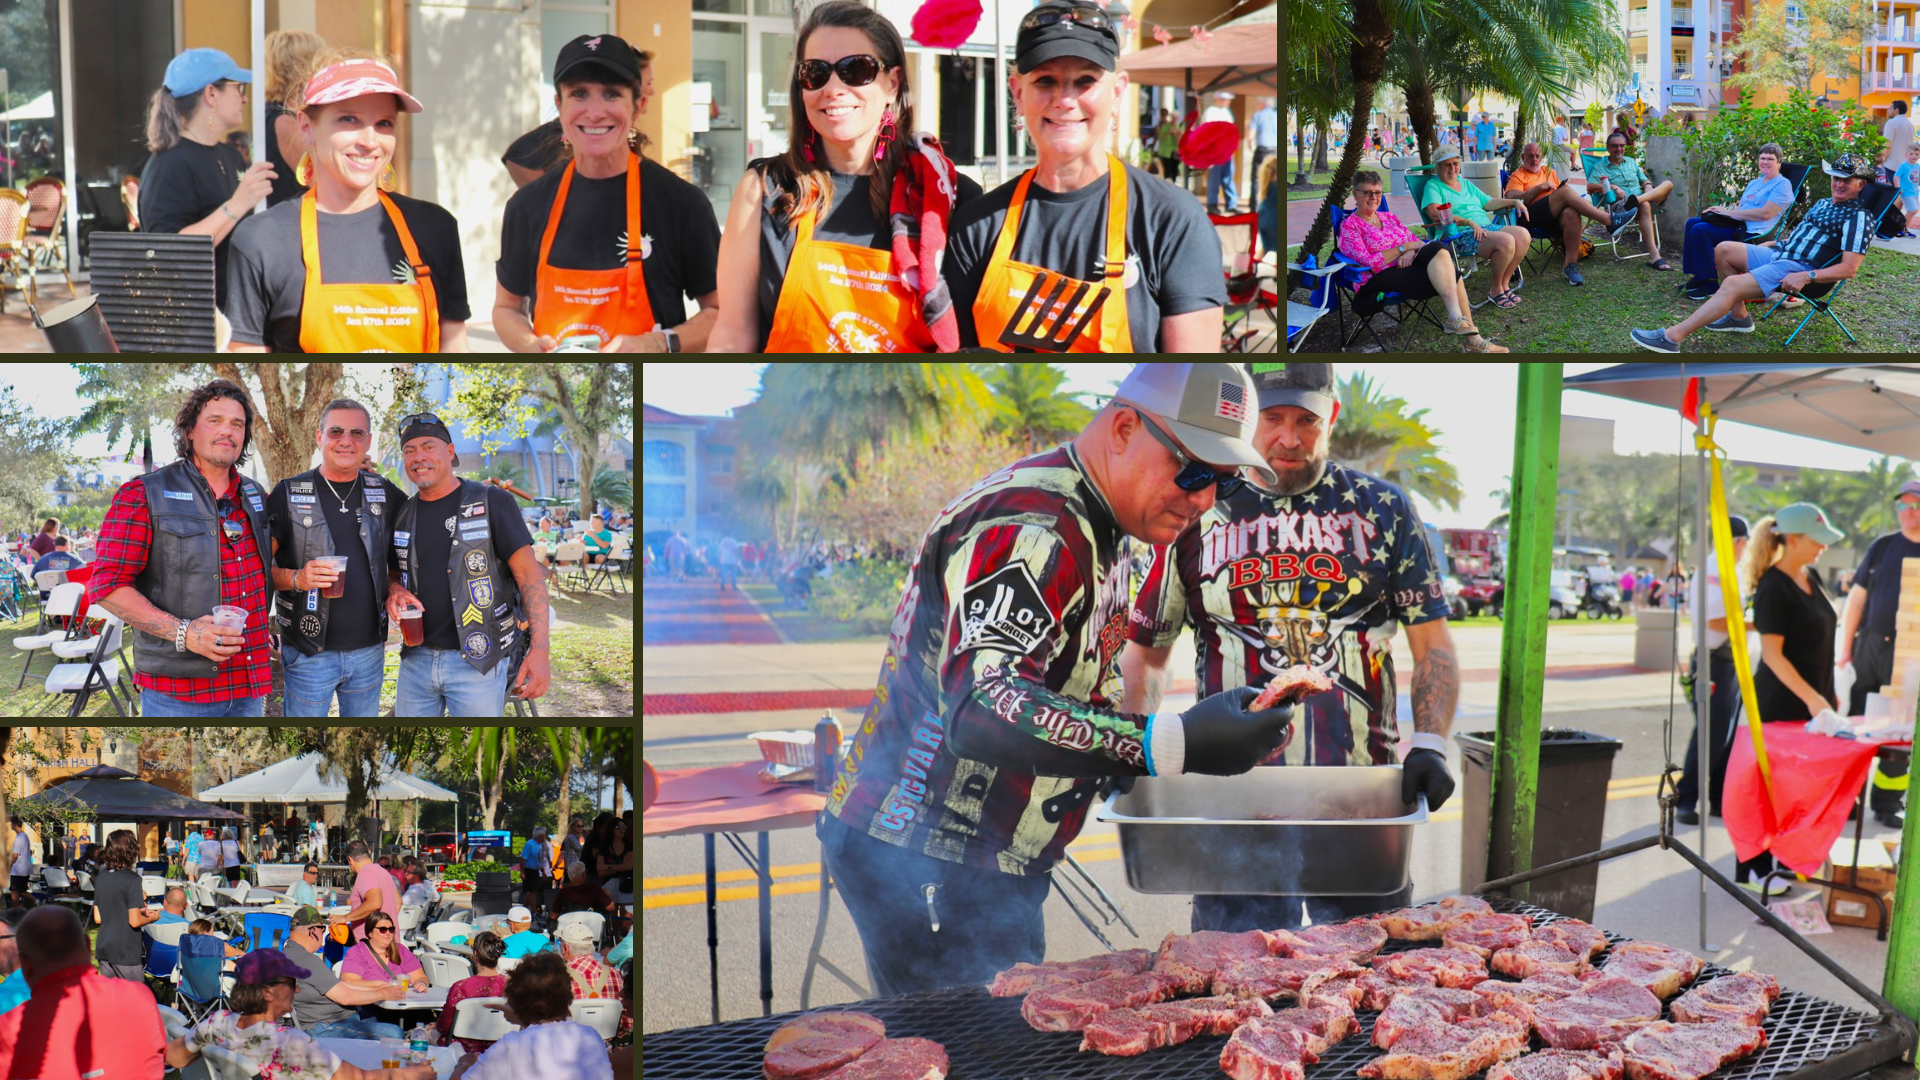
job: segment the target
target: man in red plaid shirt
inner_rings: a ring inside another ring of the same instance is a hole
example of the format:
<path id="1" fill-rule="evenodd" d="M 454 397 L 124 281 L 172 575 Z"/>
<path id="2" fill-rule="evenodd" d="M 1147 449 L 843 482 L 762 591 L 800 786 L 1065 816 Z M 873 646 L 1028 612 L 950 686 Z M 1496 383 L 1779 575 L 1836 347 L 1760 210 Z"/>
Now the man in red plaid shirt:
<path id="1" fill-rule="evenodd" d="M 141 688 L 141 713 L 149 717 L 258 717 L 270 685 L 268 632 L 270 543 L 262 488 L 235 468 L 248 454 L 255 415 L 246 390 L 224 379 L 195 389 L 176 417 L 177 462 L 121 485 L 102 525 L 88 600 L 122 619 L 132 631 L 135 684 Z M 211 610 L 222 604 L 246 611 L 244 628 L 237 631 L 214 621 Z"/>

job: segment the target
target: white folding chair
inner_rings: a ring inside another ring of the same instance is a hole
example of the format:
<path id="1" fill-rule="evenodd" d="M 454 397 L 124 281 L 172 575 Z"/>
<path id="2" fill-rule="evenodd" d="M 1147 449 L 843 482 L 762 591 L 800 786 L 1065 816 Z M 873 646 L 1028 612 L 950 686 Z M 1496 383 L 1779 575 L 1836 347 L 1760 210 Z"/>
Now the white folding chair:
<path id="1" fill-rule="evenodd" d="M 158 875 L 146 874 L 141 876 L 143 896 L 159 899 L 164 897 L 169 885 L 168 879 Z"/>
<path id="2" fill-rule="evenodd" d="M 203 876 L 203 880 L 192 882 L 189 886 L 189 893 L 193 906 L 199 914 L 209 917 L 215 915 L 221 905 L 214 889 Z"/>
<path id="3" fill-rule="evenodd" d="M 463 957 L 435 952 L 416 953 L 424 967 L 430 987 L 449 987 L 460 980 L 471 976 L 473 972 L 471 964 Z"/>
<path id="4" fill-rule="evenodd" d="M 572 1020 L 593 1028 L 602 1040 L 611 1040 L 619 1031 L 622 1015 L 622 1002 L 610 999 L 573 1000 L 570 1009 Z"/>
<path id="5" fill-rule="evenodd" d="M 65 893 L 73 888 L 73 883 L 66 871 L 55 867 L 43 867 L 41 871 L 42 882 L 50 893 Z"/>
<path id="6" fill-rule="evenodd" d="M 54 618 L 74 615 L 85 590 L 85 585 L 78 583 L 62 583 L 51 587 L 48 600 L 43 605 L 40 628 L 33 634 L 13 638 L 14 647 L 27 653 L 26 661 L 16 686 L 17 690 L 22 688 L 35 653 L 74 636 L 69 630 L 59 628 L 51 623 Z M 64 579 L 64 572 L 47 571 L 48 574 L 57 573 Z"/>
<path id="7" fill-rule="evenodd" d="M 520 962 L 520 958 L 503 956 L 496 962 L 496 970 L 502 974 L 506 974 L 516 967 Z"/>
<path id="8" fill-rule="evenodd" d="M 94 891 L 94 885 L 92 875 L 85 870 L 75 871 L 75 878 L 76 886 L 82 894 L 91 895 Z"/>
<path id="9" fill-rule="evenodd" d="M 552 561 L 557 577 L 564 578 L 568 572 L 583 573 L 586 549 L 583 541 L 575 539 L 560 543 L 552 556 Z"/>
<path id="10" fill-rule="evenodd" d="M 396 925 L 397 936 L 401 942 L 412 948 L 425 913 L 425 905 L 411 904 L 399 907 Z"/>
<path id="11" fill-rule="evenodd" d="M 55 655 L 67 660 L 79 660 L 91 657 L 99 653 L 97 646 L 102 636 L 106 636 L 110 629 L 120 628 L 117 642 L 110 642 L 106 652 L 113 655 L 117 670 L 112 681 L 131 702 L 135 697 L 118 674 L 130 668 L 124 649 L 126 643 L 122 619 L 103 608 L 92 609 L 89 617 L 96 613 L 103 618 L 102 635 L 88 635 L 83 625 L 77 628 L 75 637 L 52 644 L 51 650 Z"/>
<path id="12" fill-rule="evenodd" d="M 98 609 L 104 618 L 103 633 L 92 639 L 55 643 L 52 647 L 55 654 L 65 657 L 86 657 L 84 662 L 58 664 L 47 676 L 45 690 L 47 694 L 70 693 L 75 695 L 68 716 L 81 716 L 92 693 L 104 689 L 119 715 L 128 716 L 134 704 L 133 696 L 121 681 L 121 660 L 116 656 L 121 644 L 124 625 L 120 619 L 104 609 Z M 127 696 L 127 706 L 123 707 L 114 690 L 117 685 Z"/>
<path id="13" fill-rule="evenodd" d="M 464 923 L 452 921 L 429 923 L 424 929 L 423 949 L 430 952 L 442 952 L 440 946 L 451 941 L 456 937 L 466 937 L 470 940 L 475 932 L 473 927 Z"/>
<path id="14" fill-rule="evenodd" d="M 505 1003 L 505 997 L 465 998 L 456 1004 L 456 1017 L 451 1034 L 454 1039 L 497 1041 L 509 1033 L 520 1030 L 520 1026 L 509 1021 L 500 1010 Z"/>
<path id="15" fill-rule="evenodd" d="M 331 968 L 332 972 L 336 979 L 340 976 L 344 962 L 344 958 L 334 963 Z"/>
<path id="16" fill-rule="evenodd" d="M 473 923 L 474 913 L 471 908 L 461 908 L 450 913 L 446 921 L 470 925 Z"/>
<path id="17" fill-rule="evenodd" d="M 604 934 L 606 921 L 604 914 L 597 912 L 569 912 L 558 917 L 555 924 L 554 937 L 561 937 L 566 927 L 575 923 L 585 924 L 591 929 L 597 950 Z"/>

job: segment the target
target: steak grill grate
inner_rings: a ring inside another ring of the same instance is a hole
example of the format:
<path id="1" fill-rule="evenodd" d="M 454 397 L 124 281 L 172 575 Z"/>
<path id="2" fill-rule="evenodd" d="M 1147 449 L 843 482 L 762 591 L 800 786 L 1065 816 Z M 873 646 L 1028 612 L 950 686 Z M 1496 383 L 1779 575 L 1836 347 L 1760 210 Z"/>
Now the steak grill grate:
<path id="1" fill-rule="evenodd" d="M 831 1007 L 869 1012 L 885 1023 L 889 1037 L 925 1037 L 942 1043 L 950 1058 L 949 1080 L 1219 1080 L 1218 1059 L 1227 1036 L 1200 1036 L 1180 1045 L 1132 1057 L 1111 1057 L 1079 1050 L 1080 1033 L 1034 1031 L 1020 1015 L 1021 998 L 992 998 L 982 987 L 965 986 Z M 1764 1024 L 1770 1043 L 1762 1052 L 1711 1075 L 1713 1080 L 1841 1080 L 1900 1056 L 1898 1034 L 1871 1015 L 1792 990 L 1783 990 Z M 760 1080 L 763 1049 L 771 1032 L 800 1013 L 790 1013 L 656 1033 L 642 1036 L 642 1074 L 653 1080 Z M 1380 1052 L 1370 1045 L 1375 1012 L 1362 1011 L 1359 1030 L 1306 1070 L 1307 1080 L 1344 1080 Z M 1566 918 L 1549 910 L 1499 897 L 1487 897 L 1496 910 L 1531 915 L 1539 925 Z M 1850 1060 L 1839 1070 L 1820 1067 L 1841 1052 L 1874 1043 L 1865 1061 Z M 1389 941 L 1384 953 L 1424 947 L 1424 943 Z M 1702 982 L 1732 973 L 1710 964 L 1699 975 Z M 1608 931 L 1607 938 L 1616 944 L 1627 939 Z"/>

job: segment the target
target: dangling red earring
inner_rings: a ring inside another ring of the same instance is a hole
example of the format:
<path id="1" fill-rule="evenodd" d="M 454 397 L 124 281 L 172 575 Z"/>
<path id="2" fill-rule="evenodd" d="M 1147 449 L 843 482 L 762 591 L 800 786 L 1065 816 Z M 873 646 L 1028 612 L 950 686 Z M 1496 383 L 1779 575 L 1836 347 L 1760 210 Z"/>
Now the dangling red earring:
<path id="1" fill-rule="evenodd" d="M 815 164 L 815 156 L 813 148 L 814 133 L 810 132 L 803 144 L 803 154 L 806 160 L 809 165 Z"/>
<path id="2" fill-rule="evenodd" d="M 896 126 L 895 115 L 890 105 L 884 111 L 879 136 L 877 140 L 873 159 L 876 164 L 882 161 L 890 144 L 896 136 Z"/>

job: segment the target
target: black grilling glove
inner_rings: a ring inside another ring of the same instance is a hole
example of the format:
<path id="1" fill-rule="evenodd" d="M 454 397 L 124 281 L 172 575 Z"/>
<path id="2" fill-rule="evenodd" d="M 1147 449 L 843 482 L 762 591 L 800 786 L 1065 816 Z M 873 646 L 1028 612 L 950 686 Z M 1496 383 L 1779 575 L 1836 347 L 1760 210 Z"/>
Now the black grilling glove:
<path id="1" fill-rule="evenodd" d="M 1402 797 L 1405 804 L 1414 805 L 1416 793 L 1426 793 L 1429 812 L 1436 811 L 1448 800 L 1455 789 L 1455 782 L 1448 771 L 1444 755 L 1430 748 L 1418 747 L 1409 751 L 1403 763 Z"/>

